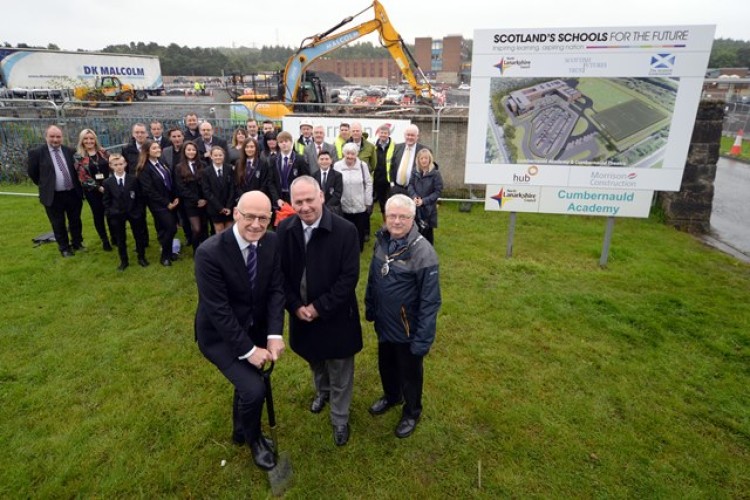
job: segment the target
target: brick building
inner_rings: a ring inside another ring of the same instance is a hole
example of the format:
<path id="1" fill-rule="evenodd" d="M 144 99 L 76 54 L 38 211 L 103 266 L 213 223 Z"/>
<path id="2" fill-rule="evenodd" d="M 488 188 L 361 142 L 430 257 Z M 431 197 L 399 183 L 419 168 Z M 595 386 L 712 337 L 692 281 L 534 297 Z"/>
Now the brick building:
<path id="1" fill-rule="evenodd" d="M 470 81 L 471 50 L 470 43 L 460 35 L 450 35 L 440 39 L 435 39 L 428 37 L 420 37 L 415 39 L 415 48 L 414 57 L 424 73 L 433 81 L 457 84 Z"/>

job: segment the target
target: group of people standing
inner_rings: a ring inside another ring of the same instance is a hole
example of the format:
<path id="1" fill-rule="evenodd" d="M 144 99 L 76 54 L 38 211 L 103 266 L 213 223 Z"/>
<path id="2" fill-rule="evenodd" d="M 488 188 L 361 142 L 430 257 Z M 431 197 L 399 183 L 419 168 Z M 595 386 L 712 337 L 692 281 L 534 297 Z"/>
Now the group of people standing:
<path id="1" fill-rule="evenodd" d="M 75 150 L 62 145 L 62 131 L 54 124 L 45 131 L 46 145 L 29 151 L 28 175 L 36 183 L 62 255 L 67 258 L 83 247 L 81 220 L 82 199 L 88 200 L 104 251 L 118 247 L 121 271 L 128 267 L 125 225 L 130 223 L 140 266 L 149 266 L 144 250 L 149 243 L 145 207 L 151 212 L 161 248 L 160 263 L 168 267 L 174 258 L 172 244 L 179 222 L 195 251 L 195 273 L 199 296 L 194 330 L 199 349 L 234 386 L 232 441 L 250 446 L 255 463 L 266 470 L 275 467 L 273 444 L 264 437 L 259 427 L 265 392 L 262 369 L 266 363 L 277 361 L 286 347 L 282 336 L 285 308 L 289 316 L 290 347 L 310 364 L 315 392 L 309 411 L 319 414 L 329 402 L 334 444 L 344 446 L 350 438 L 349 416 L 354 382 L 354 357 L 363 347 L 356 287 L 359 279 L 359 257 L 370 231 L 369 220 L 374 202 L 380 205 L 385 226 L 377 232 L 364 301 L 366 320 L 373 322 L 378 336 L 378 364 L 383 392 L 368 409 L 372 415 L 381 415 L 396 405 L 403 405 L 395 436 L 405 438 L 414 432 L 422 412 L 423 359 L 435 339 L 437 315 L 441 304 L 437 255 L 432 245 L 432 228 L 437 226 L 436 203 L 443 185 L 430 151 L 418 142 L 418 127 L 408 126 L 403 144 L 393 144 L 388 125 L 380 126 L 376 144 L 366 141 L 360 123 L 342 124 L 334 144 L 325 142 L 325 128 L 303 121 L 297 141 L 289 132 L 261 131 L 253 119 L 233 134 L 232 146 L 214 135 L 212 125 L 191 114 L 185 117 L 186 128 L 164 131 L 161 123 L 138 124 L 132 126 L 132 141 L 118 153 L 107 154 L 91 129 L 82 130 Z M 288 204 L 293 214 L 282 220 L 277 215 Z M 269 230 L 278 218 L 276 232 Z"/>
<path id="2" fill-rule="evenodd" d="M 260 125 L 253 119 L 248 120 L 245 127 L 233 131 L 231 145 L 215 135 L 210 121 L 199 122 L 197 115 L 190 113 L 185 118 L 185 128 L 172 128 L 165 132 L 160 121 L 132 125 L 130 141 L 114 159 L 126 162 L 123 181 L 107 182 L 113 171 L 110 154 L 102 148 L 94 130 L 82 129 L 75 151 L 63 145 L 61 129 L 51 125 L 45 132 L 46 145 L 29 151 L 28 174 L 40 188 L 40 200 L 45 207 L 62 255 L 67 258 L 84 246 L 80 214 L 83 198 L 91 208 L 95 228 L 105 251 L 118 247 L 121 271 L 128 267 L 126 238 L 117 238 L 124 226 L 118 219 L 130 222 L 140 265 L 148 265 L 143 249 L 150 245 L 145 206 L 152 215 L 161 251 L 159 261 L 167 267 L 179 256 L 172 249 L 178 226 L 183 228 L 186 240 L 195 250 L 211 233 L 224 231 L 233 224 L 232 210 L 241 195 L 252 190 L 260 190 L 271 199 L 274 214 L 290 202 L 290 185 L 298 176 L 311 175 L 318 181 L 324 194 L 326 207 L 354 224 L 358 232 L 360 253 L 371 234 L 370 221 L 373 205 L 377 201 L 384 216 L 384 203 L 391 194 L 407 194 L 417 205 L 416 223 L 419 230 L 430 243 L 434 243 L 433 231 L 437 224 L 437 202 L 442 190 L 442 179 L 429 149 L 418 143 L 419 130 L 414 124 L 406 127 L 403 143 L 395 144 L 390 137 L 390 125 L 378 127 L 376 143 L 367 141 L 360 123 L 341 123 L 335 143 L 325 142 L 325 128 L 303 118 L 298 140 L 286 131 L 277 132 L 270 121 Z"/>

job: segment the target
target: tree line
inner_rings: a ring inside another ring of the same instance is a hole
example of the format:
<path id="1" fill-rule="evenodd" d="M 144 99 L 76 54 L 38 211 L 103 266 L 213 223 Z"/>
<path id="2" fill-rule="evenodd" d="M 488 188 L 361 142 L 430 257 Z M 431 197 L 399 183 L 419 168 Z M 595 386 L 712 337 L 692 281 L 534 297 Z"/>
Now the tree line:
<path id="1" fill-rule="evenodd" d="M 102 52 L 122 53 L 158 56 L 161 62 L 162 73 L 169 76 L 186 75 L 214 75 L 238 73 L 247 74 L 256 72 L 282 69 L 296 49 L 282 46 L 263 46 L 259 48 L 244 47 L 230 48 L 226 47 L 208 48 L 180 46 L 174 43 L 167 46 L 162 46 L 153 42 L 131 42 L 127 44 L 111 45 L 101 48 Z M 729 38 L 719 38 L 714 41 L 709 62 L 709 68 L 736 67 L 750 68 L 750 41 L 736 40 Z M 337 59 L 377 59 L 390 57 L 386 48 L 374 45 L 370 42 L 363 42 L 339 48 L 333 55 Z M 46 48 L 52 50 L 60 50 L 56 44 L 50 44 L 46 47 L 33 47 L 20 42 L 15 48 Z M 13 48 L 9 43 L 4 42 L 5 48 Z"/>
<path id="2" fill-rule="evenodd" d="M 128 44 L 108 45 L 99 52 L 159 56 L 163 75 L 172 76 L 184 75 L 188 76 L 219 75 L 223 73 L 229 75 L 234 73 L 249 74 L 255 72 L 279 70 L 283 68 L 296 49 L 282 46 L 263 46 L 259 48 L 244 47 L 230 48 L 226 47 L 210 48 L 180 46 L 173 43 L 165 47 L 156 43 L 132 42 Z M 340 48 L 335 51 L 335 58 L 340 59 L 356 59 L 360 58 L 373 59 L 390 57 L 387 49 L 374 45 L 369 41 Z M 34 47 L 20 42 L 16 48 L 37 48 L 53 50 L 60 50 L 56 44 L 50 44 L 46 47 Z M 6 41 L 5 47 L 12 48 Z"/>

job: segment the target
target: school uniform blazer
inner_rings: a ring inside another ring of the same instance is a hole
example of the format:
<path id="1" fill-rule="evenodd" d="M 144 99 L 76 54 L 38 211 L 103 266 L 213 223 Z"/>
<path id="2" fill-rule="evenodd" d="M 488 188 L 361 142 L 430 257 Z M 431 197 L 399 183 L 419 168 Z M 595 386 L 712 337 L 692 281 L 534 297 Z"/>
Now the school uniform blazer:
<path id="1" fill-rule="evenodd" d="M 227 230 L 210 238 L 201 244 L 195 254 L 195 274 L 199 297 L 195 320 L 195 338 L 202 353 L 221 370 L 227 368 L 231 363 L 247 353 L 255 346 L 266 347 L 268 334 L 281 335 L 283 331 L 284 313 L 284 300 L 283 285 L 276 233 L 268 233 L 259 240 L 257 248 L 257 273 L 255 287 L 251 288 L 243 256 L 232 230 Z"/>
<path id="2" fill-rule="evenodd" d="M 39 198 L 41 203 L 47 207 L 51 207 L 54 200 L 56 176 L 55 166 L 46 143 L 43 146 L 28 150 L 28 159 L 27 172 L 32 181 L 39 187 Z M 61 153 L 67 165 L 69 174 L 75 191 L 79 197 L 83 198 L 83 191 L 75 169 L 74 150 L 66 146 L 61 146 Z"/>
<path id="3" fill-rule="evenodd" d="M 126 174 L 124 181 L 124 189 L 120 189 L 117 182 L 117 178 L 113 174 L 102 183 L 104 190 L 102 201 L 105 208 L 106 215 L 111 217 L 120 216 L 124 216 L 130 219 L 136 219 L 144 217 L 145 210 L 143 197 L 138 179 L 133 174 Z"/>
<path id="4" fill-rule="evenodd" d="M 362 349 L 362 338 L 356 289 L 359 276 L 359 239 L 356 227 L 350 222 L 324 208 L 320 222 L 305 247 L 302 224 L 298 216 L 289 217 L 281 222 L 277 231 L 279 242 L 287 308 L 290 318 L 290 348 L 307 361 L 344 358 L 352 356 Z M 299 320 L 295 313 L 298 308 L 307 304 L 312 304 L 320 316 L 312 322 Z M 303 271 L 306 276 L 306 302 L 302 299 L 300 288 Z"/>
<path id="5" fill-rule="evenodd" d="M 328 171 L 328 173 L 325 186 L 322 185 L 322 172 L 319 170 L 313 174 L 313 176 L 320 186 L 324 193 L 324 197 L 325 205 L 335 213 L 340 214 L 341 212 L 341 199 L 343 192 L 343 177 L 341 173 L 335 170 L 331 166 Z"/>
<path id="6" fill-rule="evenodd" d="M 289 187 L 295 178 L 305 175 L 310 175 L 308 166 L 303 156 L 297 155 L 294 151 L 288 156 L 292 159 L 288 174 L 288 185 Z M 282 193 L 282 182 L 281 180 L 283 168 L 283 161 L 284 155 L 279 153 L 275 160 L 275 164 L 272 165 L 274 183 L 280 198 L 283 198 L 288 204 L 290 201 L 290 192 Z M 277 200 L 271 200 L 275 202 Z"/>
<path id="7" fill-rule="evenodd" d="M 245 193 L 250 191 L 257 190 L 264 192 L 274 204 L 279 197 L 274 180 L 273 173 L 267 161 L 261 157 L 255 161 L 253 173 L 248 182 L 236 182 L 235 189 L 235 199 L 238 200 Z"/>
<path id="8" fill-rule="evenodd" d="M 149 161 L 137 177 L 149 208 L 153 212 L 164 211 L 169 210 L 167 206 L 175 199 L 174 188 L 174 177 L 171 178 L 171 189 L 167 188 L 161 175 L 153 164 Z"/>
<path id="9" fill-rule="evenodd" d="M 218 216 L 221 210 L 225 208 L 233 208 L 235 203 L 233 171 L 231 164 L 222 164 L 222 180 L 220 181 L 212 164 L 210 164 L 204 167 L 201 179 L 202 193 L 207 202 L 207 211 L 208 215 Z"/>

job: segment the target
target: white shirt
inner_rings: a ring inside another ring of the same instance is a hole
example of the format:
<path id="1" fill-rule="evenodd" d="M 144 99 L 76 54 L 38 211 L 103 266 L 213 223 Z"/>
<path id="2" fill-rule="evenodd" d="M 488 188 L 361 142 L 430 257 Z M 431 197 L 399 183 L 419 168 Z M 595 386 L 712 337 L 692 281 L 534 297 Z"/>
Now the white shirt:
<path id="1" fill-rule="evenodd" d="M 253 245 L 257 247 L 257 242 L 248 242 L 239 234 L 239 230 L 236 224 L 232 226 L 232 231 L 234 236 L 241 251 L 243 258 L 246 263 L 247 259 L 247 256 L 250 246 Z M 249 352 L 244 355 L 239 357 L 239 359 L 246 359 L 250 357 L 254 353 L 257 348 L 255 345 Z M 278 334 L 268 334 L 266 339 L 283 339 L 283 337 L 280 333 Z"/>

